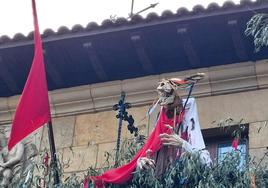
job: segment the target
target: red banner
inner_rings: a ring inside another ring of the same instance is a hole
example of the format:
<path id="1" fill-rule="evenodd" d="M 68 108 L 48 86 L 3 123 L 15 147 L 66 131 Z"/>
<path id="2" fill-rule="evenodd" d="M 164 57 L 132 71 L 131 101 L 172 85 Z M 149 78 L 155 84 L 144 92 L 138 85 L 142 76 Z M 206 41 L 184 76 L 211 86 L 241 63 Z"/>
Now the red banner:
<path id="1" fill-rule="evenodd" d="M 10 137 L 8 143 L 8 148 L 9 150 L 24 138 L 37 129 L 43 125 L 51 120 L 48 95 L 46 76 L 44 62 L 41 38 L 38 25 L 37 15 L 35 3 L 35 0 L 32 0 L 33 17 L 34 25 L 34 35 L 35 49 L 34 56 L 30 72 L 29 74 L 17 107 L 12 126 L 11 131 Z"/>

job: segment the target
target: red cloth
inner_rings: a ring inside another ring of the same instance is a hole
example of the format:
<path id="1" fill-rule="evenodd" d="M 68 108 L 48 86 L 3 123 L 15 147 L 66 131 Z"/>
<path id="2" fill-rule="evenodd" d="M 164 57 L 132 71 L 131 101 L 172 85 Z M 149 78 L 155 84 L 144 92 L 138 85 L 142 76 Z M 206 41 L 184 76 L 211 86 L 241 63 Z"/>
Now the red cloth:
<path id="1" fill-rule="evenodd" d="M 37 14 L 34 0 L 32 0 L 32 4 L 34 25 L 34 30 L 35 49 L 33 61 L 30 72 L 28 77 L 18 104 L 12 126 L 11 131 L 10 137 L 8 143 L 8 148 L 9 150 L 24 138 L 35 130 L 51 120 L 47 86 L 43 55 L 41 38 L 38 26 Z"/>
<path id="2" fill-rule="evenodd" d="M 98 188 L 102 188 L 105 187 L 105 183 L 119 184 L 123 184 L 130 180 L 132 177 L 132 173 L 135 169 L 138 158 L 146 156 L 146 152 L 149 148 L 151 150 L 153 154 L 158 151 L 161 147 L 162 145 L 160 140 L 159 135 L 163 133 L 167 133 L 170 134 L 171 130 L 164 125 L 167 125 L 174 126 L 174 118 L 170 119 L 168 119 L 165 113 L 165 110 L 161 110 L 161 112 L 155 128 L 144 145 L 129 163 L 117 168 L 109 170 L 98 176 L 94 177 L 89 177 L 85 180 L 84 184 L 84 188 L 88 188 L 88 181 L 92 180 Z M 176 119 L 177 124 L 181 122 L 183 118 L 183 113 L 181 113 Z"/>
<path id="3" fill-rule="evenodd" d="M 234 150 L 237 150 L 238 148 L 239 142 L 239 138 L 234 138 L 232 142 L 232 146 Z"/>

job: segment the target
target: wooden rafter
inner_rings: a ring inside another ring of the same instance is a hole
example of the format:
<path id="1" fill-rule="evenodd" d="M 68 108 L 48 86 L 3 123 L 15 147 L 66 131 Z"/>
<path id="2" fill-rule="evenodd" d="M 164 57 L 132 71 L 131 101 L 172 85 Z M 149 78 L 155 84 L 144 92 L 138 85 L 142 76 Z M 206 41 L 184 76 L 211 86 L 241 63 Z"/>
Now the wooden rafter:
<path id="1" fill-rule="evenodd" d="M 88 43 L 84 43 L 83 46 L 85 48 L 88 55 L 89 60 L 90 58 L 90 63 L 99 79 L 103 81 L 108 80 L 108 77 L 104 69 L 98 56 L 96 51 L 93 46 L 92 42 L 86 42 Z"/>
<path id="2" fill-rule="evenodd" d="M 132 41 L 137 54 L 140 62 L 142 66 L 143 69 L 148 73 L 153 73 L 154 71 L 154 69 L 150 59 L 146 51 L 141 35 L 132 35 L 131 37 L 131 41 Z"/>

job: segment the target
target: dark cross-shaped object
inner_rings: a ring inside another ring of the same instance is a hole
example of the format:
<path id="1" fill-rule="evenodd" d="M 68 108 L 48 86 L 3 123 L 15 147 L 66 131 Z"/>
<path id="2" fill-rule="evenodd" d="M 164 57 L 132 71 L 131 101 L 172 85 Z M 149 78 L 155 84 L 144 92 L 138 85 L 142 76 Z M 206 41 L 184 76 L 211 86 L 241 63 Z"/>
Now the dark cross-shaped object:
<path id="1" fill-rule="evenodd" d="M 118 113 L 116 116 L 117 119 L 119 119 L 118 126 L 118 131 L 116 148 L 115 165 L 116 168 L 118 165 L 120 145 L 121 140 L 121 136 L 122 122 L 125 121 L 128 123 L 127 128 L 130 132 L 132 135 L 134 132 L 134 136 L 138 136 L 138 128 L 134 126 L 134 120 L 132 116 L 133 115 L 128 115 L 127 109 L 131 108 L 131 104 L 126 102 L 125 101 L 125 96 L 126 96 L 125 92 L 122 92 L 121 95 L 119 102 L 113 106 L 113 110 L 116 111 L 118 111 Z"/>

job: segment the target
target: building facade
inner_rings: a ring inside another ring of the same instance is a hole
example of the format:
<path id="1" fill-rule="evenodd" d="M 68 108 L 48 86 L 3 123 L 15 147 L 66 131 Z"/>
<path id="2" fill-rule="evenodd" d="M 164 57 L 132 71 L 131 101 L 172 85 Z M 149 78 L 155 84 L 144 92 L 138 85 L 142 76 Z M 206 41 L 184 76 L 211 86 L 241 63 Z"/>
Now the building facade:
<path id="1" fill-rule="evenodd" d="M 260 1 L 254 2 L 243 0 L 239 6 L 227 1 L 221 8 L 216 4 L 212 4 L 206 9 L 198 5 L 191 12 L 180 8 L 176 14 L 166 11 L 160 16 L 152 13 L 145 18 L 134 16 L 130 22 L 119 18 L 117 22 L 107 20 L 100 26 L 90 23 L 85 29 L 75 25 L 71 31 L 64 27 L 55 32 L 49 29 L 44 32 L 43 36 L 51 110 L 53 117 L 53 127 L 57 151 L 61 153 L 64 161 L 70 160 L 69 166 L 65 169 L 66 173 L 86 171 L 89 166 L 100 167 L 105 161 L 105 151 L 111 151 L 116 145 L 118 121 L 116 117 L 116 112 L 112 110 L 112 106 L 118 102 L 122 91 L 126 92 L 126 100 L 134 106 L 127 111 L 133 116 L 142 135 L 149 135 L 157 116 L 143 119 L 149 107 L 157 98 L 156 86 L 162 78 L 182 77 L 201 72 L 206 74 L 206 78 L 196 85 L 192 95 L 197 99 L 199 117 L 204 136 L 213 158 L 219 158 L 230 145 L 232 138 L 218 130 L 217 122 L 231 118 L 239 122 L 242 118 L 247 127 L 243 137 L 245 141 L 241 143 L 243 152 L 259 159 L 267 152 L 268 118 L 268 54 L 267 49 L 255 54 L 252 39 L 244 37 L 244 30 L 247 22 L 254 13 L 248 10 L 267 11 L 268 6 L 267 2 Z M 18 34 L 12 39 L 2 35 L 0 46 L 1 79 L 0 122 L 2 128 L 10 126 L 21 91 L 27 75 L 27 71 L 30 65 L 33 47 L 30 34 L 26 37 Z M 49 149 L 47 133 L 47 128 L 43 127 L 31 135 L 28 139 L 35 143 L 39 150 Z M 133 137 L 123 124 L 122 138 L 129 138 Z M 185 97 L 187 93 L 184 91 L 180 94 Z"/>

